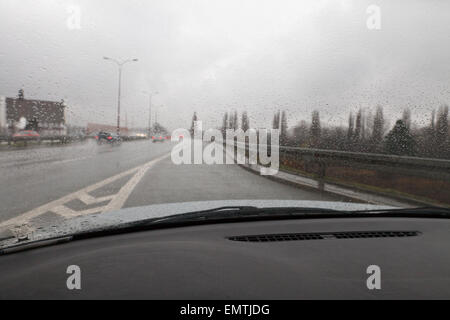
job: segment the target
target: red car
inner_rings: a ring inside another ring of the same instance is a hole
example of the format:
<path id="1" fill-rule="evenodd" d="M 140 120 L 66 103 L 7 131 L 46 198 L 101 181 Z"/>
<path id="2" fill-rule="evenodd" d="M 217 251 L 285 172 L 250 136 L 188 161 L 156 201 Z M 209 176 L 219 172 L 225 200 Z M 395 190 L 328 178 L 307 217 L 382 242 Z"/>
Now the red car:
<path id="1" fill-rule="evenodd" d="M 153 143 L 160 142 L 164 142 L 165 140 L 169 140 L 170 138 L 169 136 L 159 135 L 155 135 L 153 136 L 152 137 L 152 141 Z"/>
<path id="2" fill-rule="evenodd" d="M 13 137 L 13 141 L 39 141 L 40 139 L 40 135 L 36 131 L 28 130 L 22 130 L 18 132 L 14 134 L 13 133 L 12 139 Z"/>

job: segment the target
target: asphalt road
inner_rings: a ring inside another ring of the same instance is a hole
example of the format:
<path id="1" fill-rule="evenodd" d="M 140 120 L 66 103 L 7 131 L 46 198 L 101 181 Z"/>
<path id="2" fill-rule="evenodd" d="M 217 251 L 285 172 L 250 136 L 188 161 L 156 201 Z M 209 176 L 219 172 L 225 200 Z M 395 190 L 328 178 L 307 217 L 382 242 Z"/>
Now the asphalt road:
<path id="1" fill-rule="evenodd" d="M 316 191 L 305 190 L 282 184 L 247 171 L 236 165 L 176 165 L 171 162 L 170 151 L 174 145 L 168 142 L 154 144 L 147 141 L 128 142 L 116 147 L 107 145 L 99 146 L 92 141 L 77 145 L 8 151 L 0 151 L 0 204 L 0 227 L 24 224 L 49 224 L 59 220 L 81 215 L 117 210 L 123 208 L 165 203 L 210 200 L 269 199 L 281 199 L 339 201 L 345 199 Z"/>

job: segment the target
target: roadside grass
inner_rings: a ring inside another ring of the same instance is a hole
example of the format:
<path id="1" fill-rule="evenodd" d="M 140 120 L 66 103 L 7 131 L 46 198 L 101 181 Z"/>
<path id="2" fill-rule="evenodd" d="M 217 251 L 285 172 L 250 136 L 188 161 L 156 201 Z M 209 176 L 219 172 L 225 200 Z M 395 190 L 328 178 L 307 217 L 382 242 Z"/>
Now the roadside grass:
<path id="1" fill-rule="evenodd" d="M 363 183 L 351 179 L 347 180 L 331 176 L 327 172 L 327 176 L 322 179 L 325 183 L 333 184 L 351 188 L 358 190 L 386 196 L 396 198 L 400 200 L 407 200 L 428 205 L 450 207 L 450 197 L 443 197 L 445 201 L 442 201 L 442 196 L 437 199 L 433 196 L 433 190 L 441 190 L 442 186 L 442 181 L 437 181 L 429 180 L 426 186 L 417 187 L 417 193 L 406 192 L 400 189 L 396 189 L 395 186 L 384 186 L 380 187 L 381 184 L 374 185 L 378 182 L 376 179 L 372 179 L 373 184 Z M 307 172 L 304 170 L 284 164 L 280 164 L 280 169 L 286 172 L 303 176 L 317 180 L 320 176 L 318 174 Z M 400 183 L 400 187 L 405 183 L 412 184 L 415 177 L 407 177 L 409 178 L 407 182 Z M 364 170 L 352 168 L 351 171 L 364 171 Z M 425 190 L 429 192 L 423 192 L 422 190 Z"/>

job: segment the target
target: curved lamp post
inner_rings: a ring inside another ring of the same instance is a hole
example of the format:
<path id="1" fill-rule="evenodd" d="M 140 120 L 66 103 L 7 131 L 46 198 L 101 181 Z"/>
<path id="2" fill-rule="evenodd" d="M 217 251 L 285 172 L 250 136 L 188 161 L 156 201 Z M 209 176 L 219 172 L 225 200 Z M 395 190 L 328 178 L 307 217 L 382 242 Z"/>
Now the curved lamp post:
<path id="1" fill-rule="evenodd" d="M 117 64 L 119 71 L 119 77 L 118 96 L 118 100 L 117 119 L 117 133 L 120 137 L 120 117 L 121 97 L 121 91 L 122 73 L 122 69 L 125 64 L 131 62 L 136 62 L 139 60 L 137 59 L 130 59 L 122 61 L 119 61 L 112 58 L 107 57 L 103 57 L 104 61 L 105 60 L 111 61 Z"/>

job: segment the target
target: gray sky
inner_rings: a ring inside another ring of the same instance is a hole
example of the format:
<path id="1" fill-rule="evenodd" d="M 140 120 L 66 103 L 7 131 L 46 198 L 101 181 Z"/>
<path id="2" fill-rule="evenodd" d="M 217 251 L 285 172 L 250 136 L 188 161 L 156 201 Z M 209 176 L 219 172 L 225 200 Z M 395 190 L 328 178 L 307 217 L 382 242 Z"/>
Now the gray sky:
<path id="1" fill-rule="evenodd" d="M 312 109 L 320 110 L 323 122 L 333 124 L 346 123 L 349 111 L 360 107 L 373 108 L 380 103 L 389 117 L 400 117 L 404 107 L 411 107 L 416 124 L 427 120 L 432 109 L 450 101 L 450 0 L 358 0 L 352 1 L 322 0 L 59 0 L 0 0 L 0 95 L 15 96 L 19 88 L 23 86 L 27 98 L 66 100 L 70 106 L 68 116 L 70 122 L 83 125 L 88 121 L 114 123 L 117 100 L 117 67 L 101 58 L 105 55 L 119 59 L 140 58 L 140 62 L 124 66 L 122 107 L 127 111 L 129 125 L 146 126 L 148 122 L 148 98 L 141 91 L 160 91 L 154 102 L 154 106 L 164 105 L 159 112 L 160 121 L 171 129 L 188 126 L 195 110 L 208 127 L 218 125 L 225 110 L 248 111 L 252 122 L 258 126 L 270 126 L 272 114 L 278 109 L 287 109 L 291 125 L 302 119 L 309 119 Z M 381 8 L 381 30 L 369 30 L 365 24 L 370 15 L 365 11 L 373 3 Z M 81 29 L 69 28 L 71 13 L 67 10 L 71 5 L 81 9 Z"/>

